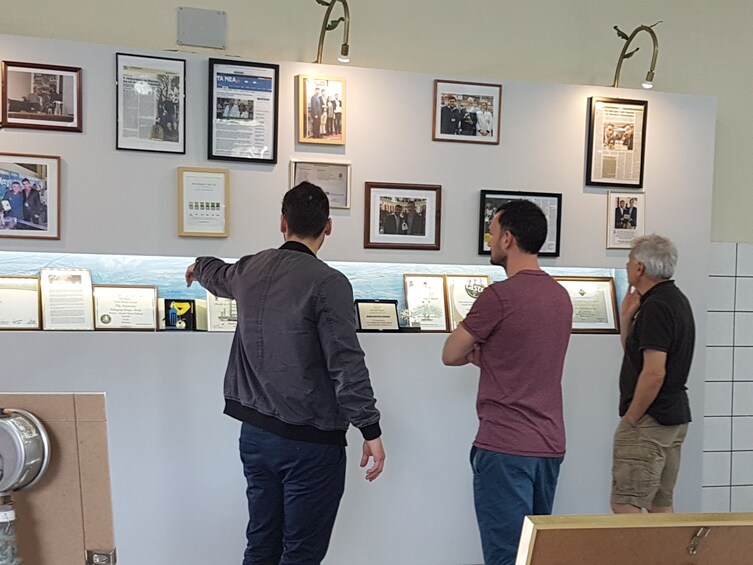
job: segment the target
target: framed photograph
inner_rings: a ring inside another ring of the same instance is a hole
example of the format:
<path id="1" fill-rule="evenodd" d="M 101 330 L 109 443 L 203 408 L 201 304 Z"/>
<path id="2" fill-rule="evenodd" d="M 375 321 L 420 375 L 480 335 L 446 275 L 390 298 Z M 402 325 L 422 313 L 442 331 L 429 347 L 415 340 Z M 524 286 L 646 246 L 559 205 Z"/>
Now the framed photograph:
<path id="1" fill-rule="evenodd" d="M 340 78 L 313 77 L 298 75 L 298 143 L 305 143 L 339 145 L 345 145 L 345 80 Z"/>
<path id="2" fill-rule="evenodd" d="M 589 99 L 590 109 L 587 155 L 587 173 L 586 184 L 598 186 L 620 186 L 628 188 L 643 188 L 645 141 L 645 135 L 647 119 L 647 101 L 593 97 Z"/>
<path id="3" fill-rule="evenodd" d="M 339 209 L 350 209 L 351 166 L 350 162 L 336 162 L 298 159 L 292 158 L 290 168 L 290 186 L 294 187 L 305 180 L 322 188 L 329 198 L 330 208 Z"/>
<path id="4" fill-rule="evenodd" d="M 645 192 L 619 192 L 609 191 L 607 199 L 607 215 L 606 219 L 607 233 L 607 249 L 629 249 L 633 239 L 644 234 L 646 208 L 645 207 Z"/>
<path id="5" fill-rule="evenodd" d="M 447 295 L 446 301 L 448 306 L 448 311 L 450 331 L 454 331 L 458 325 L 467 315 L 473 305 L 484 289 L 491 284 L 491 278 L 487 275 L 454 275 L 445 275 L 445 287 Z"/>
<path id="6" fill-rule="evenodd" d="M 403 316 L 408 322 L 409 327 L 418 327 L 421 331 L 442 332 L 449 331 L 444 275 L 404 274 L 404 281 L 407 315 Z"/>
<path id="7" fill-rule="evenodd" d="M 441 185 L 426 185 L 365 182 L 365 209 L 364 248 L 434 250 L 440 250 Z"/>
<path id="8" fill-rule="evenodd" d="M 231 332 L 235 331 L 238 321 L 237 305 L 236 301 L 228 298 L 218 297 L 207 291 L 206 301 L 207 307 L 207 330 L 211 332 Z"/>
<path id="9" fill-rule="evenodd" d="M 560 253 L 560 241 L 562 208 L 562 194 L 554 193 L 528 192 L 512 192 L 493 190 L 482 190 L 480 200 L 478 255 L 491 255 L 489 244 L 491 237 L 490 225 L 496 211 L 502 205 L 515 200 L 528 200 L 539 206 L 546 217 L 548 225 L 547 238 L 538 255 L 542 257 L 558 257 Z"/>
<path id="10" fill-rule="evenodd" d="M 229 171 L 225 169 L 178 167 L 178 235 L 184 237 L 227 237 L 229 233 Z"/>
<path id="11" fill-rule="evenodd" d="M 0 276 L 0 330 L 37 330 L 41 328 L 41 309 L 39 285 L 39 279 L 35 277 L 11 276 Z"/>
<path id="12" fill-rule="evenodd" d="M 209 58 L 208 158 L 212 159 L 273 164 L 277 162 L 279 89 L 279 65 Z"/>
<path id="13" fill-rule="evenodd" d="M 565 277 L 555 276 L 554 278 L 567 290 L 573 305 L 573 326 L 572 333 L 582 333 L 597 334 L 606 333 L 611 334 L 620 333 L 619 320 L 614 281 L 613 277 Z"/>
<path id="14" fill-rule="evenodd" d="M 355 303 L 357 318 L 357 330 L 360 332 L 395 332 L 400 331 L 398 312 L 398 300 L 389 300 L 373 299 L 367 300 L 357 299 Z"/>
<path id="15" fill-rule="evenodd" d="M 156 331 L 158 324 L 157 287 L 136 285 L 130 286 L 106 285 L 93 285 L 95 330 L 109 330 Z"/>
<path id="16" fill-rule="evenodd" d="M 446 141 L 489 144 L 500 144 L 502 85 L 442 80 L 434 80 L 433 125 L 432 139 L 436 141 Z"/>
<path id="17" fill-rule="evenodd" d="M 116 102 L 117 114 L 116 149 L 185 154 L 186 124 L 186 97 L 185 93 L 186 63 L 184 59 L 164 58 L 116 53 Z"/>
<path id="18" fill-rule="evenodd" d="M 60 194 L 61 160 L 56 156 L 0 153 L 0 237 L 46 239 L 60 239 Z"/>
<path id="19" fill-rule="evenodd" d="M 82 105 L 81 68 L 6 61 L 2 63 L 2 127 L 13 128 L 26 128 L 78 132 L 82 132 Z"/>
<path id="20" fill-rule="evenodd" d="M 42 268 L 40 274 L 40 282 L 43 330 L 94 330 L 94 314 L 92 284 L 90 271 L 81 269 L 50 269 Z"/>

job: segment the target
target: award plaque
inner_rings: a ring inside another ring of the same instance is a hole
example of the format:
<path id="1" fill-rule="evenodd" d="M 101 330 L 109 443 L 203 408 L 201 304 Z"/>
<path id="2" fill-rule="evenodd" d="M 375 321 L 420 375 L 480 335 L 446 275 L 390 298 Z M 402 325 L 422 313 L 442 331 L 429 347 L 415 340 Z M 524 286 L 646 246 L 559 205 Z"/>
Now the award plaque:
<path id="1" fill-rule="evenodd" d="M 448 322 L 445 287 L 445 279 L 443 275 L 431 275 L 405 274 L 404 279 L 406 302 L 408 313 L 408 326 L 413 327 L 418 327 L 423 331 L 448 332 Z"/>
<path id="2" fill-rule="evenodd" d="M 40 278 L 43 330 L 94 330 L 94 314 L 92 294 L 92 285 L 90 271 L 81 269 L 41 269 Z"/>
<path id="3" fill-rule="evenodd" d="M 383 300 L 373 299 L 371 300 L 356 300 L 355 302 L 359 332 L 395 332 L 400 330 L 397 305 L 397 300 Z"/>
<path id="4" fill-rule="evenodd" d="M 133 286 L 95 285 L 93 289 L 95 316 L 95 330 L 130 330 L 157 331 L 157 288 L 153 286 Z"/>
<path id="5" fill-rule="evenodd" d="M 40 304 L 39 281 L 38 277 L 2 276 L 0 280 L 0 330 L 35 330 L 40 328 Z"/>
<path id="6" fill-rule="evenodd" d="M 160 329 L 168 330 L 189 331 L 197 329 L 196 305 L 196 301 L 192 299 L 174 298 L 160 298 L 158 302 L 160 315 Z"/>
<path id="7" fill-rule="evenodd" d="M 619 333 L 619 317 L 617 313 L 617 306 L 614 279 L 610 277 L 554 277 L 569 293 L 573 307 L 573 326 L 572 333 Z"/>
<path id="8" fill-rule="evenodd" d="M 448 309 L 450 325 L 450 330 L 454 331 L 458 325 L 467 315 L 475 301 L 484 289 L 490 285 L 490 277 L 487 275 L 445 275 Z"/>

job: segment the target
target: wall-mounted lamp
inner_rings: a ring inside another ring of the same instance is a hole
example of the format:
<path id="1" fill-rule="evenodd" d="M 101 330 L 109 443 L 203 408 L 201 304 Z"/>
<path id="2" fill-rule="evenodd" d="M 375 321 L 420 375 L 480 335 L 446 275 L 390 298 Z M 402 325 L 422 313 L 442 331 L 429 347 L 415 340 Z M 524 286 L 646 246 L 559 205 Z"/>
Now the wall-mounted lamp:
<path id="1" fill-rule="evenodd" d="M 651 26 L 642 25 L 636 28 L 629 36 L 622 31 L 617 26 L 613 26 L 619 37 L 625 40 L 625 44 L 620 54 L 617 65 L 614 78 L 613 87 L 618 87 L 622 63 L 624 59 L 632 57 L 640 48 L 637 48 L 630 52 L 627 52 L 628 47 L 638 33 L 642 31 L 648 32 L 652 39 L 653 45 L 653 53 L 650 68 L 642 85 L 644 89 L 649 89 L 653 88 L 653 82 L 658 54 L 658 40 L 656 35 L 652 28 L 663 22 L 659 21 Z"/>
<path id="2" fill-rule="evenodd" d="M 349 33 L 350 19 L 349 8 L 347 0 L 316 0 L 317 3 L 327 7 L 323 20 L 319 37 L 317 57 L 315 63 L 321 64 L 322 60 L 324 39 L 326 32 L 336 29 L 340 22 L 344 22 L 343 42 L 341 46 L 340 54 L 337 60 L 342 63 L 347 63 L 350 61 L 349 56 Z M 329 22 L 329 18 L 334 7 L 339 1 L 343 6 L 344 16 Z"/>

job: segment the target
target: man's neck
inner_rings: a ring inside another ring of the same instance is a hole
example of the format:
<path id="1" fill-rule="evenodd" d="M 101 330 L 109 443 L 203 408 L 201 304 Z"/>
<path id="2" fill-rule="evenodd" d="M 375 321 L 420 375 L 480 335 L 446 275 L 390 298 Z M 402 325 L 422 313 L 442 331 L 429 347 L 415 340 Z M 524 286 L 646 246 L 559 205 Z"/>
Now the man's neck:
<path id="1" fill-rule="evenodd" d="M 644 277 L 635 285 L 636 289 L 641 296 L 645 295 L 649 291 L 654 287 L 661 283 L 666 282 L 671 279 L 652 279 Z"/>
<path id="2" fill-rule="evenodd" d="M 286 243 L 289 242 L 296 242 L 300 243 L 304 245 L 310 249 L 315 256 L 318 252 L 323 242 L 324 236 L 323 234 L 318 237 L 312 238 L 303 238 L 293 235 L 288 235 L 286 234 L 284 238 Z"/>
<path id="3" fill-rule="evenodd" d="M 525 254 L 519 254 L 515 255 L 509 255 L 507 265 L 505 269 L 508 277 L 511 277 L 521 271 L 526 270 L 541 270 L 538 260 L 537 255 Z"/>

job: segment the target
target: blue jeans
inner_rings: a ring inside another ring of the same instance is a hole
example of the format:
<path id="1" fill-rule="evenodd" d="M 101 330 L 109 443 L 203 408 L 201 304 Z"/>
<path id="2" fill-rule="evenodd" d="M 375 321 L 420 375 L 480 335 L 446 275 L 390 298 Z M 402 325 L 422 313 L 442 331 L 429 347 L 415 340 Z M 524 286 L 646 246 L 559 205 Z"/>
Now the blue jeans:
<path id="1" fill-rule="evenodd" d="M 242 565 L 319 565 L 326 554 L 338 508 L 344 490 L 346 457 L 344 447 L 340 446 L 288 440 L 243 422 L 240 437 L 240 453 L 246 479 L 249 516 L 247 531 L 247 546 Z"/>
<path id="2" fill-rule="evenodd" d="M 562 457 L 534 457 L 510 455 L 481 449 L 474 446 L 471 451 L 471 465 L 473 470 L 474 498 L 476 514 L 481 537 L 485 565 L 514 565 L 525 515 L 542 515 L 551 514 Z"/>

